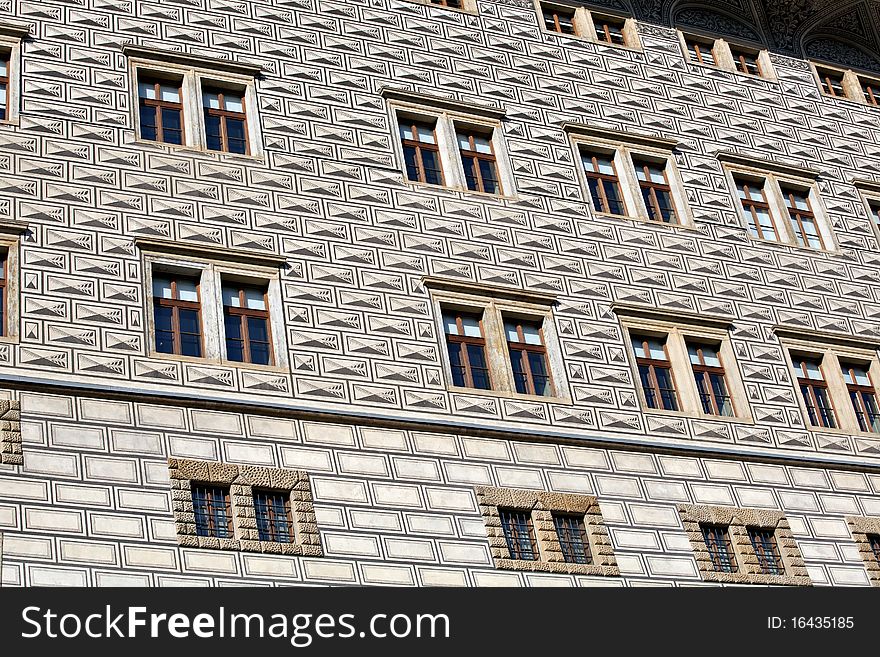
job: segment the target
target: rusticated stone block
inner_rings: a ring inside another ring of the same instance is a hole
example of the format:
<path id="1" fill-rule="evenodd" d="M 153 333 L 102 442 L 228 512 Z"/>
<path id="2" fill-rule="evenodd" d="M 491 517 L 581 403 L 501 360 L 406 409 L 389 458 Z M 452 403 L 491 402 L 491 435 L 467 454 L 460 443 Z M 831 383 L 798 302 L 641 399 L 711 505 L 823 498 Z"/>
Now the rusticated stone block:
<path id="1" fill-rule="evenodd" d="M 20 402 L 12 400 L 0 400 L 0 464 L 19 466 L 23 465 L 22 439 L 20 419 Z"/>

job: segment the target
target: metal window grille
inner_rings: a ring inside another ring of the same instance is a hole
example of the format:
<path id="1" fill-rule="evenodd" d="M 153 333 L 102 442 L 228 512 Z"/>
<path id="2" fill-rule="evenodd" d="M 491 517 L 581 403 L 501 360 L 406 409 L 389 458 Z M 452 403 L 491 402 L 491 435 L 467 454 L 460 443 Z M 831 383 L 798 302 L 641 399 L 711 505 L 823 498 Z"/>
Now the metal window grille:
<path id="1" fill-rule="evenodd" d="M 531 515 L 528 511 L 506 509 L 499 511 L 503 531 L 511 559 L 534 561 L 538 559 L 538 552 Z"/>
<path id="2" fill-rule="evenodd" d="M 232 516 L 230 499 L 228 487 L 221 487 L 208 484 L 194 484 L 192 486 L 192 498 L 194 510 L 196 533 L 199 536 L 215 538 L 233 538 Z"/>
<path id="3" fill-rule="evenodd" d="M 729 534 L 729 528 L 725 526 L 713 525 L 701 525 L 701 529 L 705 543 L 712 561 L 714 571 L 732 573 L 737 572 L 737 565 Z"/>
<path id="4" fill-rule="evenodd" d="M 878 563 L 880 563 L 880 534 L 868 535 L 869 545 L 874 556 Z"/>
<path id="5" fill-rule="evenodd" d="M 592 557 L 589 542 L 583 517 L 570 515 L 554 515 L 553 519 L 559 542 L 565 562 L 569 563 L 586 564 L 592 563 Z"/>
<path id="6" fill-rule="evenodd" d="M 751 543 L 757 557 L 759 566 L 763 574 L 774 575 L 784 575 L 784 566 L 779 552 L 774 530 L 755 528 L 747 528 Z"/>
<path id="7" fill-rule="evenodd" d="M 259 539 L 261 541 L 268 541 L 280 543 L 291 543 L 295 541 L 294 525 L 292 520 L 289 493 L 274 491 L 254 490 L 254 503 Z"/>

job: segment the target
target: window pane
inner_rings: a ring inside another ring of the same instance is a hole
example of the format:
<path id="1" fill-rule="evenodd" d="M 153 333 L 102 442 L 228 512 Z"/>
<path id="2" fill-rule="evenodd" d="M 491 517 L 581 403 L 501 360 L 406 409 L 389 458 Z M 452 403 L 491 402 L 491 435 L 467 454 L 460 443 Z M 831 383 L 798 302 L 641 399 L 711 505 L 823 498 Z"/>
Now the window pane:
<path id="1" fill-rule="evenodd" d="M 467 347 L 468 358 L 471 366 L 471 373 L 475 388 L 482 389 L 491 389 L 487 365 L 483 348 L 481 346 L 469 344 Z"/>
<path id="2" fill-rule="evenodd" d="M 510 361 L 515 383 L 516 391 L 521 394 L 528 394 L 528 378 L 524 369 L 522 357 L 523 352 L 519 350 L 510 350 Z"/>
<path id="3" fill-rule="evenodd" d="M 443 180 L 442 181 L 441 167 L 439 159 L 439 154 L 433 151 L 422 150 L 422 159 L 425 178 L 425 182 L 432 184 L 442 184 Z"/>
<path id="4" fill-rule="evenodd" d="M 263 290 L 252 288 L 245 288 L 245 303 L 247 308 L 253 310 L 259 310 L 266 311 L 265 293 Z"/>
<path id="5" fill-rule="evenodd" d="M 173 109 L 162 108 L 161 112 L 162 122 L 162 136 L 164 142 L 178 145 L 182 144 L 182 139 L 183 135 L 181 121 L 181 111 Z"/>
<path id="6" fill-rule="evenodd" d="M 222 291 L 222 302 L 224 306 L 236 307 L 237 308 L 241 306 L 239 295 L 239 289 L 235 287 L 223 286 Z"/>
<path id="7" fill-rule="evenodd" d="M 240 340 L 242 337 L 241 318 L 235 315 L 227 314 L 224 319 L 225 333 L 227 339 Z"/>
<path id="8" fill-rule="evenodd" d="M 408 179 L 412 181 L 420 181 L 421 179 L 417 156 L 417 149 L 413 146 L 404 146 L 404 158 L 407 176 Z"/>
<path id="9" fill-rule="evenodd" d="M 207 115 L 205 118 L 206 128 L 206 144 L 208 149 L 217 151 L 222 150 L 222 142 L 220 121 L 220 117 Z"/>
<path id="10" fill-rule="evenodd" d="M 140 130 L 140 135 L 142 139 L 153 141 L 158 141 L 158 134 L 156 122 L 156 113 L 155 108 L 151 107 L 142 106 L 139 108 Z"/>
<path id="11" fill-rule="evenodd" d="M 535 390 L 535 394 L 543 396 L 550 396 L 552 392 L 551 384 L 544 353 L 530 352 L 528 354 L 529 366 L 531 370 Z"/>
<path id="12" fill-rule="evenodd" d="M 159 298 L 172 299 L 172 294 L 171 281 L 166 278 L 154 276 L 153 279 L 153 296 Z"/>
<path id="13" fill-rule="evenodd" d="M 251 341 L 264 342 L 268 342 L 269 338 L 268 327 L 268 322 L 263 318 L 247 317 L 248 327 L 248 336 Z"/>
<path id="14" fill-rule="evenodd" d="M 197 282 L 189 279 L 177 279 L 177 289 L 178 299 L 182 301 L 193 302 L 198 302 L 198 297 Z"/>
<path id="15" fill-rule="evenodd" d="M 463 387 L 467 385 L 464 365 L 461 356 L 461 345 L 454 343 L 447 343 L 447 349 L 450 362 L 453 385 Z"/>
<path id="16" fill-rule="evenodd" d="M 139 82 L 138 87 L 139 97 L 152 100 L 156 100 L 155 84 L 150 82 Z"/>
<path id="17" fill-rule="evenodd" d="M 445 333 L 448 335 L 458 335 L 458 331 L 456 319 L 456 316 L 444 314 L 443 317 L 443 321 L 445 329 Z"/>
<path id="18" fill-rule="evenodd" d="M 457 133 L 458 144 L 460 149 L 465 150 L 471 150 L 469 139 L 468 135 L 461 133 Z"/>
<path id="19" fill-rule="evenodd" d="M 204 92 L 203 95 L 203 101 L 204 107 L 212 109 L 220 109 L 220 105 L 219 96 L 217 93 L 210 92 Z"/>
<path id="20" fill-rule="evenodd" d="M 432 144 L 436 144 L 433 127 L 422 124 L 417 125 L 418 137 L 418 141 L 422 143 Z"/>
<path id="21" fill-rule="evenodd" d="M 170 85 L 160 85 L 161 101 L 167 102 L 180 103 L 181 101 L 179 87 Z"/>
<path id="22" fill-rule="evenodd" d="M 232 94 L 227 92 L 224 96 L 225 108 L 227 111 L 240 113 L 244 113 L 243 97 L 240 95 Z"/>
<path id="23" fill-rule="evenodd" d="M 480 321 L 477 317 L 471 316 L 462 316 L 462 323 L 464 331 L 464 335 L 470 337 L 482 337 L 480 326 Z"/>
<path id="24" fill-rule="evenodd" d="M 245 122 L 240 119 L 226 118 L 226 124 L 229 152 L 240 154 L 245 154 L 247 150 L 245 126 Z"/>
<path id="25" fill-rule="evenodd" d="M 478 136 L 474 136 L 474 141 L 476 152 L 484 154 L 491 154 L 492 150 L 489 137 L 482 136 L 476 135 Z"/>
<path id="26" fill-rule="evenodd" d="M 487 193 L 493 194 L 498 192 L 497 176 L 496 167 L 494 161 L 484 160 L 479 160 L 480 173 L 483 184 L 483 191 Z"/>

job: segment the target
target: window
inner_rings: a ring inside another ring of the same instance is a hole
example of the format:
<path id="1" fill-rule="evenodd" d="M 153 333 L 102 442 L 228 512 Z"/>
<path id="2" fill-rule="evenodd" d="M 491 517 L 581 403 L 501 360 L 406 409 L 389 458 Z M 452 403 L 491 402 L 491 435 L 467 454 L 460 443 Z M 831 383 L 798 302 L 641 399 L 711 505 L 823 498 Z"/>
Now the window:
<path id="1" fill-rule="evenodd" d="M 8 257 L 8 251 L 4 249 L 0 249 L 0 337 L 5 337 L 8 333 L 7 325 L 8 317 L 8 302 L 7 297 L 8 283 L 8 269 L 7 265 Z"/>
<path id="2" fill-rule="evenodd" d="M 138 79 L 139 110 L 141 137 L 147 140 L 178 145 L 184 144 L 184 131 L 182 93 L 180 81 L 161 80 L 143 75 Z"/>
<path id="3" fill-rule="evenodd" d="M 772 217 L 770 207 L 765 190 L 765 183 L 764 179 L 749 180 L 736 176 L 734 178 L 743 216 L 746 221 L 750 234 L 757 239 L 772 241 L 780 241 L 780 237 Z"/>
<path id="4" fill-rule="evenodd" d="M 759 58 L 759 52 L 737 46 L 730 45 L 730 49 L 734 62 L 734 66 L 736 71 L 744 74 L 759 77 L 764 77 Z"/>
<path id="5" fill-rule="evenodd" d="M 793 379 L 796 383 L 800 392 L 798 396 L 806 423 L 809 427 L 827 430 L 838 430 L 853 433 L 880 433 L 880 418 L 875 383 L 880 375 L 880 363 L 877 358 L 875 346 L 869 343 L 861 347 L 857 343 L 845 346 L 834 343 L 825 335 L 817 334 L 813 340 L 802 332 L 777 327 L 776 331 L 786 347 L 794 373 Z"/>
<path id="6" fill-rule="evenodd" d="M 787 585 L 808 586 L 811 582 L 800 551 L 792 533 L 790 524 L 783 513 L 766 509 L 755 509 L 700 505 L 678 504 L 678 511 L 695 556 L 699 572 L 704 581 L 737 584 Z"/>
<path id="7" fill-rule="evenodd" d="M 534 530 L 530 513 L 525 511 L 505 509 L 499 511 L 502 528 L 509 552 L 509 559 L 534 561 L 538 559 L 538 552 L 534 534 Z"/>
<path id="8" fill-rule="evenodd" d="M 666 176 L 665 163 L 654 162 L 642 159 L 634 159 L 633 162 L 645 206 L 648 211 L 648 215 L 651 220 L 666 223 L 674 223 L 676 219 L 675 211 L 672 201 L 670 184 Z"/>
<path id="9" fill-rule="evenodd" d="M 462 0 L 427 0 L 431 4 L 438 5 L 446 7 L 456 8 L 460 9 L 463 8 Z"/>
<path id="10" fill-rule="evenodd" d="M 253 495 L 255 514 L 259 540 L 280 543 L 290 543 L 295 542 L 294 527 L 291 514 L 289 492 L 269 491 L 255 489 Z"/>
<path id="11" fill-rule="evenodd" d="M 284 260 L 283 256 L 255 254 L 234 249 L 219 250 L 148 238 L 136 238 L 136 245 L 143 251 L 147 284 L 152 291 L 147 300 L 148 331 L 151 356 L 165 358 L 178 356 L 203 359 L 215 363 L 239 367 L 288 369 L 288 357 L 282 313 L 271 310 L 282 307 L 281 296 L 280 267 Z"/>
<path id="12" fill-rule="evenodd" d="M 767 529 L 750 527 L 748 531 L 749 538 L 758 560 L 758 564 L 762 574 L 769 575 L 780 575 L 784 574 L 784 567 L 780 556 L 774 531 Z"/>
<path id="13" fill-rule="evenodd" d="M 691 61 L 695 63 L 712 66 L 717 66 L 718 62 L 713 51 L 714 45 L 713 41 L 709 39 L 704 39 L 699 37 L 684 35 L 686 50 Z"/>
<path id="14" fill-rule="evenodd" d="M 22 226 L 14 225 L 0 226 L 0 341 L 7 342 L 17 341 L 19 328 L 19 301 L 18 297 L 19 285 L 19 235 L 27 229 L 26 225 L 22 221 Z"/>
<path id="15" fill-rule="evenodd" d="M 880 199 L 876 200 L 873 199 L 868 202 L 872 222 L 874 226 L 878 233 L 878 236 L 880 236 Z"/>
<path id="16" fill-rule="evenodd" d="M 860 556 L 865 566 L 869 581 L 875 587 L 880 586 L 880 517 L 873 516 L 869 517 L 863 516 L 847 516 L 846 520 Z"/>
<path id="17" fill-rule="evenodd" d="M 10 85 L 11 67 L 11 61 L 10 52 L 0 50 L 0 121 L 7 121 L 9 117 L 9 102 L 11 83 Z"/>
<path id="18" fill-rule="evenodd" d="M 516 391 L 521 394 L 545 396 L 554 396 L 541 325 L 535 322 L 515 320 L 506 320 L 505 325 L 505 330 L 512 369 L 515 383 Z"/>
<path id="19" fill-rule="evenodd" d="M 456 386 L 488 390 L 492 388 L 486 356 L 486 342 L 483 334 L 482 317 L 475 314 L 450 312 L 442 315 L 446 332 L 446 340 L 453 382 Z"/>
<path id="20" fill-rule="evenodd" d="M 673 412 L 699 417 L 750 419 L 748 399 L 729 333 L 729 325 L 725 320 L 684 313 L 675 316 L 656 311 L 650 312 L 638 306 L 614 304 L 613 310 L 619 316 L 627 339 L 633 374 L 642 408 L 648 411 Z"/>
<path id="21" fill-rule="evenodd" d="M 575 9 L 573 8 L 550 6 L 546 3 L 541 3 L 541 7 L 545 29 L 552 32 L 557 32 L 563 34 L 575 35 L 578 33 L 575 24 Z"/>
<path id="22" fill-rule="evenodd" d="M 821 64 L 811 63 L 812 68 L 820 90 L 824 96 L 836 99 L 843 99 L 876 106 L 880 101 L 880 79 L 850 69 L 842 68 Z"/>
<path id="23" fill-rule="evenodd" d="M 170 479 L 174 490 L 186 491 L 186 497 L 175 501 L 177 543 L 181 546 L 259 552 L 297 556 L 322 556 L 323 552 L 317 530 L 309 476 L 304 471 L 172 458 L 168 462 Z M 271 482 L 274 488 L 270 490 L 263 488 L 263 482 Z"/>
<path id="24" fill-rule="evenodd" d="M 263 145 L 258 121 L 252 120 L 257 114 L 255 77 L 261 72 L 258 66 L 175 52 L 170 52 L 130 45 L 125 45 L 123 51 L 129 58 L 133 78 L 138 83 L 134 85 L 135 129 L 140 140 L 173 146 L 185 146 L 217 153 L 245 156 L 262 155 Z"/>
<path id="25" fill-rule="evenodd" d="M 515 187 L 512 170 L 508 161 L 500 120 L 504 115 L 503 110 L 423 95 L 385 86 L 380 92 L 389 102 L 398 132 L 399 156 L 405 177 L 410 183 L 438 185 L 485 194 L 514 196 Z"/>
<path id="26" fill-rule="evenodd" d="M 597 152 L 582 150 L 581 155 L 591 200 L 595 211 L 608 214 L 619 215 L 625 215 L 626 211 L 614 162 L 614 156 Z"/>
<path id="27" fill-rule="evenodd" d="M 625 20 L 619 18 L 607 16 L 600 16 L 593 13 L 593 22 L 596 32 L 598 40 L 615 45 L 627 45 L 626 39 L 624 35 L 625 24 Z"/>
<path id="28" fill-rule="evenodd" d="M 197 357 L 202 357 L 201 310 L 198 279 L 185 276 L 156 272 L 153 278 L 153 294 L 155 341 L 155 350 L 160 353 Z"/>
<path id="29" fill-rule="evenodd" d="M 824 249 L 824 244 L 817 227 L 816 220 L 809 199 L 809 193 L 789 186 L 782 186 L 781 190 L 785 199 L 785 205 L 788 211 L 792 230 L 799 246 L 806 246 L 816 249 Z"/>
<path id="30" fill-rule="evenodd" d="M 565 562 L 569 563 L 584 564 L 591 563 L 590 547 L 585 525 L 582 517 L 571 515 L 554 514 L 553 519 L 559 542 Z"/>
<path id="31" fill-rule="evenodd" d="M 552 301 L 542 295 L 519 294 L 509 297 L 501 289 L 495 297 L 483 296 L 487 290 L 428 277 L 424 282 L 431 291 L 435 311 L 445 343 L 443 358 L 449 385 L 453 389 L 490 392 L 495 396 L 523 396 L 547 398 L 567 398 L 564 372 L 551 307 Z"/>
<path id="32" fill-rule="evenodd" d="M 211 150 L 244 155 L 248 154 L 247 119 L 244 108 L 243 91 L 227 90 L 211 87 L 203 87 L 202 93 L 204 110 L 207 148 Z"/>
<path id="33" fill-rule="evenodd" d="M 426 123 L 401 118 L 399 122 L 399 131 L 404 153 L 404 159 L 407 177 L 411 181 L 432 184 L 443 185 L 444 181 L 436 131 L 436 123 Z"/>
<path id="34" fill-rule="evenodd" d="M 797 380 L 807 412 L 810 424 L 817 427 L 836 428 L 837 423 L 833 406 L 828 393 L 828 386 L 825 380 L 820 359 L 806 357 L 795 359 L 795 364 L 798 375 Z"/>
<path id="35" fill-rule="evenodd" d="M 814 172 L 773 162 L 762 162 L 749 159 L 730 152 L 718 154 L 718 159 L 724 162 L 731 188 L 735 190 L 737 210 L 749 234 L 753 239 L 818 250 L 831 250 L 835 248 L 835 240 L 830 228 L 831 224 L 820 200 Z"/>
<path id="36" fill-rule="evenodd" d="M 273 356 L 269 318 L 268 298 L 267 289 L 229 282 L 223 285 L 222 294 L 227 358 L 232 361 L 265 365 L 271 365 Z"/>
<path id="37" fill-rule="evenodd" d="M 691 363 L 703 412 L 707 415 L 724 416 L 734 416 L 733 402 L 729 393 L 724 370 L 719 352 L 721 348 L 717 345 L 688 342 L 687 346 L 689 358 Z"/>
<path id="38" fill-rule="evenodd" d="M 631 336 L 632 343 L 636 358 L 642 388 L 647 408 L 679 411 L 678 399 L 675 388 L 671 365 L 664 342 L 660 339 L 644 335 L 636 334 Z"/>
<path id="39" fill-rule="evenodd" d="M 30 28 L 4 24 L 0 33 L 0 123 L 7 123 L 16 124 L 19 118 L 20 104 L 21 72 L 22 68 L 21 63 L 22 39 L 28 35 Z"/>
<path id="40" fill-rule="evenodd" d="M 733 573 L 737 571 L 737 566 L 733 548 L 731 544 L 728 528 L 726 526 L 710 525 L 701 525 L 700 528 L 711 560 L 712 566 L 715 572 Z"/>
<path id="41" fill-rule="evenodd" d="M 470 130 L 457 132 L 457 137 L 467 188 L 472 191 L 477 191 L 492 194 L 501 194 L 502 192 L 498 177 L 491 133 L 481 133 Z"/>
<path id="42" fill-rule="evenodd" d="M 867 366 L 851 362 L 841 361 L 841 367 L 844 379 L 860 430 L 866 432 L 880 433 L 880 415 L 875 388 Z"/>
<path id="43" fill-rule="evenodd" d="M 608 534 L 597 499 L 591 496 L 481 486 L 476 488 L 477 499 L 487 532 L 490 548 L 496 568 L 510 570 L 541 571 L 565 574 L 619 576 L 619 571 Z"/>
<path id="44" fill-rule="evenodd" d="M 192 487 L 192 498 L 194 513 L 196 534 L 199 536 L 224 539 L 233 537 L 232 513 L 230 501 L 229 488 L 195 483 Z"/>
<path id="45" fill-rule="evenodd" d="M 449 9 L 457 10 L 475 14 L 477 13 L 477 9 L 476 0 L 407 0 L 413 3 L 427 5 Z"/>
<path id="46" fill-rule="evenodd" d="M 868 536 L 869 545 L 873 556 L 876 561 L 880 564 L 880 534 L 873 534 Z"/>

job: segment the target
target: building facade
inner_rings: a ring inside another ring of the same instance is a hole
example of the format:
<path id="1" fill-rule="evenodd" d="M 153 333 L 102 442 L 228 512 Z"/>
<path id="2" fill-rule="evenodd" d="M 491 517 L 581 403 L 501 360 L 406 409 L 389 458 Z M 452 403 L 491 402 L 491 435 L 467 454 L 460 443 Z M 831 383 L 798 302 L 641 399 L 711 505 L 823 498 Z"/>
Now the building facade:
<path id="1" fill-rule="evenodd" d="M 481 0 L 0 0 L 0 423 L 0 580 L 3 586 L 363 584 L 439 586 L 880 585 L 880 62 L 880 10 L 874 2 L 817 3 Z"/>

